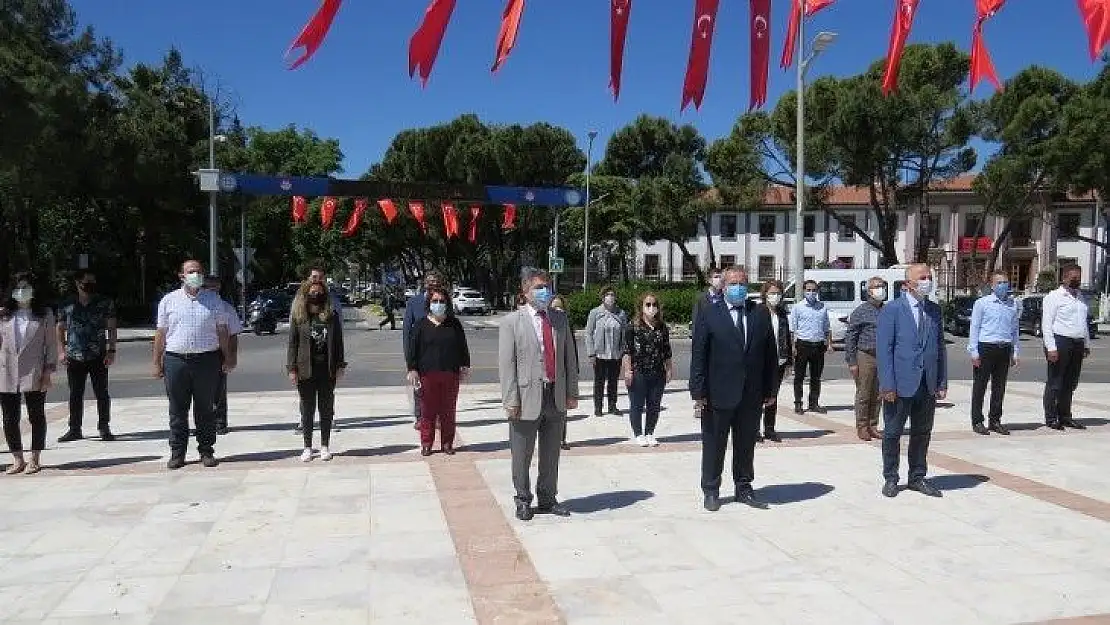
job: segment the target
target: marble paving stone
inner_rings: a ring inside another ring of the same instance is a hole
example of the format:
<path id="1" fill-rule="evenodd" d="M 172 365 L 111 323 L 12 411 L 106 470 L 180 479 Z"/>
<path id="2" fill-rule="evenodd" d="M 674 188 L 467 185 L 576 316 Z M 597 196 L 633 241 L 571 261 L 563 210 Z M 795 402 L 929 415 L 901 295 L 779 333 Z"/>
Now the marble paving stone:
<path id="1" fill-rule="evenodd" d="M 305 608 L 280 605 L 270 605 L 258 621 L 259 625 L 307 625 L 311 623 L 325 623 L 329 625 L 367 625 L 373 622 L 381 622 L 371 620 L 370 609 L 366 607 L 358 607 L 338 608 L 323 606 L 315 606 L 311 608 Z"/>
<path id="2" fill-rule="evenodd" d="M 141 577 L 129 577 L 98 579 L 87 579 L 77 584 L 72 590 L 49 615 L 58 618 L 96 616 L 109 617 L 119 614 L 153 615 L 157 607 L 177 581 L 177 576 L 159 576 L 148 575 Z"/>
<path id="3" fill-rule="evenodd" d="M 185 575 L 180 576 L 166 597 L 160 609 L 179 610 L 193 608 L 197 606 L 218 607 L 231 607 L 264 603 L 268 596 L 277 569 L 259 569 L 234 570 Z"/>
<path id="4" fill-rule="evenodd" d="M 280 562 L 280 568 L 341 567 L 352 565 L 366 566 L 372 555 L 373 537 L 369 535 L 361 536 L 309 536 L 290 537 L 284 546 Z"/>
<path id="5" fill-rule="evenodd" d="M 19 556 L 8 558 L 0 572 L 0 587 L 23 585 L 32 580 L 37 583 L 72 582 L 79 580 L 86 570 L 101 560 L 103 554 L 99 552 L 71 551 L 59 553 Z"/>
<path id="6" fill-rule="evenodd" d="M 665 615 L 649 593 L 633 576 L 605 575 L 594 578 L 569 579 L 556 581 L 551 585 L 553 593 L 568 622 L 575 623 L 585 620 L 603 618 L 623 617 L 629 622 L 640 622 L 640 618 L 657 618 Z"/>
<path id="7" fill-rule="evenodd" d="M 284 605 L 294 607 L 303 607 L 309 605 L 324 607 L 357 608 L 366 605 L 369 594 L 371 570 L 364 562 L 330 567 L 281 568 L 276 572 L 271 588 L 268 603 L 272 605 Z"/>
<path id="8" fill-rule="evenodd" d="M 210 607 L 200 606 L 190 609 L 160 610 L 154 615 L 150 625 L 206 625 L 219 623 L 221 625 L 259 625 L 262 621 L 264 614 L 264 608 L 260 605 L 245 605 L 230 607 Z"/>
<path id="9" fill-rule="evenodd" d="M 74 581 L 52 581 L 36 577 L 25 577 L 20 584 L 0 585 L 0 622 L 12 622 L 23 620 L 30 622 L 38 622 L 49 614 L 54 608 L 70 591 L 74 585 Z M 5 570 L 12 564 L 8 563 Z"/>
<path id="10" fill-rule="evenodd" d="M 135 548 L 118 544 L 97 565 L 89 569 L 83 579 L 87 581 L 108 580 L 120 578 L 142 579 L 148 577 L 177 576 L 185 572 L 198 552 L 198 546 L 178 545 L 156 548 Z"/>

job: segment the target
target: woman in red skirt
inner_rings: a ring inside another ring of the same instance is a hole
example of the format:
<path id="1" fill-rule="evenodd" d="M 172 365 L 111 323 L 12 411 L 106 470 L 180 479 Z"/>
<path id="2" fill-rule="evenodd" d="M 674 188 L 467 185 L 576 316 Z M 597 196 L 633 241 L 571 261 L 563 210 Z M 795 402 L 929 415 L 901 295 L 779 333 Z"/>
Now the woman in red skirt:
<path id="1" fill-rule="evenodd" d="M 427 316 L 416 323 L 411 333 L 407 377 L 409 383 L 420 388 L 421 416 L 419 425 L 422 456 L 431 455 L 437 424 L 441 434 L 441 449 L 446 455 L 454 454 L 454 440 L 456 428 L 456 410 L 460 381 L 467 376 L 470 365 L 470 356 L 462 323 L 451 313 L 448 293 L 445 289 L 437 287 L 429 290 L 427 300 Z"/>

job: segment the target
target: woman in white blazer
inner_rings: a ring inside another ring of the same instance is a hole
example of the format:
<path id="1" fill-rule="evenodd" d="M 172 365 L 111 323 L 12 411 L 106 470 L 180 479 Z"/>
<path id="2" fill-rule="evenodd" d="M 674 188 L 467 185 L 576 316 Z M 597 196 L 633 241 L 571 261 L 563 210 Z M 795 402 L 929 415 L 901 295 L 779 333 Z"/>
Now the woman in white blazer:
<path id="1" fill-rule="evenodd" d="M 13 456 L 13 464 L 5 471 L 8 475 L 37 473 L 40 469 L 40 454 L 45 445 L 46 435 L 45 396 L 52 383 L 51 378 L 57 363 L 57 351 L 52 340 L 55 330 L 54 316 L 49 309 L 39 304 L 31 273 L 19 273 L 13 278 L 7 300 L 0 312 L 0 408 L 2 412 L 3 430 L 8 447 Z M 30 462 L 25 462 L 20 428 L 21 396 L 26 405 L 32 432 Z"/>

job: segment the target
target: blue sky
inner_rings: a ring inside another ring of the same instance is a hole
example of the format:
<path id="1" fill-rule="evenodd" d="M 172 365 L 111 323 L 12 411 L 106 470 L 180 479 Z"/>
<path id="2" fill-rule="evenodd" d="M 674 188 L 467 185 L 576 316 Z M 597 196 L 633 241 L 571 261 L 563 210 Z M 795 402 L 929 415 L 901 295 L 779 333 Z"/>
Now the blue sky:
<path id="1" fill-rule="evenodd" d="M 504 0 L 459 0 L 427 89 L 407 77 L 407 41 L 424 13 L 427 0 L 346 0 L 325 43 L 313 59 L 294 72 L 286 70 L 281 55 L 317 6 L 319 0 L 70 0 L 80 18 L 123 49 L 126 63 L 158 62 L 171 45 L 181 50 L 188 65 L 199 67 L 229 89 L 244 124 L 273 128 L 295 124 L 341 140 L 347 176 L 356 177 L 380 158 L 394 135 L 402 129 L 438 123 L 472 111 L 488 122 L 525 124 L 543 120 L 563 126 L 580 136 L 583 149 L 589 128 L 600 132 L 593 156 L 598 157 L 608 136 L 642 112 L 694 124 L 710 140 L 726 134 L 748 104 L 748 2 L 741 0 L 721 0 L 709 81 L 702 110 L 678 113 L 695 0 L 633 0 L 620 102 L 614 103 L 608 89 L 609 0 L 531 0 L 526 8 L 515 50 L 496 76 L 489 73 Z M 1002 80 L 1030 64 L 1045 64 L 1081 81 L 1091 78 L 1099 68 L 1088 57 L 1086 38 L 1074 0 L 1012 0 L 986 27 L 987 42 Z M 815 65 L 811 75 L 853 75 L 885 55 L 894 0 L 841 0 L 809 21 L 809 31 L 830 30 L 840 33 L 838 42 Z M 954 41 L 969 50 L 975 0 L 922 0 L 910 42 Z M 777 69 L 789 2 L 772 0 L 772 60 L 768 107 L 793 86 L 793 73 Z M 978 97 L 990 95 L 990 84 L 978 86 Z"/>

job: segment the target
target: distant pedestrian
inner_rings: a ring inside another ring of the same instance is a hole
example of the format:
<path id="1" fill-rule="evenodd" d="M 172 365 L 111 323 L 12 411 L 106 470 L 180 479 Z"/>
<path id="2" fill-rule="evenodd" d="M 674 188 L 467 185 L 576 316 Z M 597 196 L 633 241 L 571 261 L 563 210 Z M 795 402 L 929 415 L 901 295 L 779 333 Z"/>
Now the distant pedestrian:
<path id="1" fill-rule="evenodd" d="M 397 306 L 396 302 L 396 298 L 391 288 L 385 288 L 381 300 L 381 304 L 383 311 L 383 318 L 379 323 L 379 331 L 388 323 L 391 330 L 395 330 L 396 320 L 395 310 Z"/>
<path id="2" fill-rule="evenodd" d="M 300 288 L 298 303 L 291 312 L 286 367 L 291 383 L 297 388 L 300 404 L 301 431 L 304 445 L 301 460 L 306 463 L 313 459 L 313 434 L 315 417 L 318 411 L 320 426 L 320 439 L 319 458 L 324 461 L 331 460 L 330 439 L 334 417 L 334 395 L 337 382 L 343 378 L 346 368 L 343 328 L 341 313 L 336 311 L 324 285 L 318 282 L 304 282 Z"/>
<path id="3" fill-rule="evenodd" d="M 229 355 L 231 359 L 231 369 L 237 367 L 239 338 L 243 331 L 243 327 L 235 307 L 221 296 L 221 279 L 215 275 L 208 275 L 205 280 L 205 289 L 214 293 L 221 299 L 228 321 L 229 345 Z M 216 429 L 218 435 L 225 435 L 229 433 L 228 422 L 228 412 L 227 385 L 228 373 L 221 368 L 219 381 L 217 389 L 215 409 Z"/>
<path id="4" fill-rule="evenodd" d="M 691 322 L 690 333 L 692 337 L 695 330 L 698 319 L 706 307 L 720 305 L 724 300 L 723 288 L 724 284 L 721 270 L 711 267 L 711 273 L 709 286 L 706 292 L 698 295 L 694 303 L 691 316 Z"/>
<path id="5" fill-rule="evenodd" d="M 1078 265 L 1069 265 L 1062 268 L 1062 286 L 1043 297 L 1041 326 L 1047 364 L 1047 378 L 1043 399 L 1046 426 L 1058 430 L 1063 430 L 1067 427 L 1085 429 L 1084 425 L 1073 419 L 1072 398 L 1078 384 L 1084 359 L 1090 355 L 1090 337 L 1088 323 L 1088 307 L 1079 290 L 1083 272 Z"/>
<path id="6" fill-rule="evenodd" d="M 593 368 L 593 382 L 594 416 L 601 416 L 606 392 L 608 396 L 608 412 L 612 415 L 620 415 L 617 405 L 617 383 L 620 376 L 621 361 L 624 351 L 622 343 L 628 319 L 626 313 L 617 306 L 615 289 L 607 286 L 601 289 L 601 304 L 589 312 L 585 332 L 586 352 Z"/>
<path id="7" fill-rule="evenodd" d="M 878 418 L 882 403 L 879 393 L 876 348 L 876 334 L 879 315 L 888 297 L 888 285 L 882 278 L 875 276 L 868 280 L 867 301 L 859 305 L 849 316 L 845 338 L 845 358 L 855 383 L 855 409 L 857 436 L 863 441 L 882 438 L 882 433 L 878 428 Z"/>
<path id="8" fill-rule="evenodd" d="M 116 308 L 113 301 L 97 292 L 97 279 L 93 272 L 82 268 L 74 275 L 77 294 L 62 304 L 57 313 L 57 340 L 58 360 L 66 369 L 69 391 L 69 428 L 58 440 L 59 444 L 83 439 L 82 431 L 85 385 L 87 378 L 91 383 L 96 402 L 98 420 L 97 428 L 102 441 L 114 441 L 115 437 L 110 428 L 111 401 L 108 388 L 108 372 L 116 358 L 117 330 Z"/>
<path id="9" fill-rule="evenodd" d="M 1020 350 L 1019 333 L 1020 304 L 1012 297 L 1011 287 L 1007 274 L 997 271 L 992 277 L 991 293 L 978 298 L 973 305 L 970 322 L 967 348 L 974 370 L 974 375 L 971 402 L 971 419 L 973 432 L 986 436 L 991 431 L 1005 435 L 1010 432 L 1002 423 L 1003 403 L 1010 366 L 1017 364 Z M 988 383 L 991 389 L 991 396 L 988 426 L 984 426 L 983 404 Z"/>
<path id="10" fill-rule="evenodd" d="M 431 455 L 436 429 L 440 430 L 441 451 L 449 455 L 455 454 L 454 441 L 456 429 L 456 411 L 460 382 L 467 377 L 471 362 L 464 329 L 458 318 L 449 314 L 450 298 L 445 287 L 435 287 L 428 290 L 427 315 L 414 324 L 410 336 L 411 343 L 408 348 L 407 377 L 410 384 L 421 388 L 420 438 L 422 456 Z"/>
<path id="11" fill-rule="evenodd" d="M 50 309 L 41 304 L 34 276 L 29 272 L 21 272 L 14 276 L 0 316 L 0 408 L 6 442 L 14 461 L 5 473 L 9 475 L 21 473 L 34 474 L 41 470 L 41 453 L 45 446 L 47 427 L 45 412 L 45 397 L 52 385 L 52 377 L 57 365 L 57 353 L 54 341 L 55 325 L 54 316 Z M 25 462 L 23 441 L 20 426 L 21 400 L 26 406 L 31 427 L 31 452 L 29 462 Z"/>
<path id="12" fill-rule="evenodd" d="M 828 411 L 820 405 L 821 383 L 825 360 L 825 353 L 833 350 L 830 324 L 825 304 L 819 300 L 819 286 L 816 281 L 806 280 L 803 285 L 803 299 L 791 308 L 789 319 L 795 340 L 793 356 L 794 362 L 794 405 L 796 414 L 803 414 L 803 398 L 804 380 L 808 369 L 809 385 L 808 410 L 823 414 Z"/>
<path id="13" fill-rule="evenodd" d="M 788 317 L 782 302 L 784 286 L 779 280 L 768 280 L 763 285 L 761 292 L 763 303 L 762 307 L 769 316 L 775 340 L 775 349 L 777 356 L 776 376 L 774 385 L 764 393 L 769 397 L 775 397 L 777 401 L 763 406 L 763 434 L 757 437 L 757 441 L 769 440 L 775 442 L 782 442 L 776 428 L 776 421 L 778 405 L 777 399 L 782 382 L 792 363 L 792 339 Z"/>
<path id="14" fill-rule="evenodd" d="M 673 360 L 668 327 L 665 323 L 658 296 L 650 292 L 642 295 L 634 320 L 626 326 L 625 335 L 622 341 L 624 351 L 623 362 L 625 384 L 629 388 L 632 437 L 631 441 L 643 447 L 658 447 L 655 431 L 660 415 L 662 398 L 666 385 L 673 377 Z"/>

